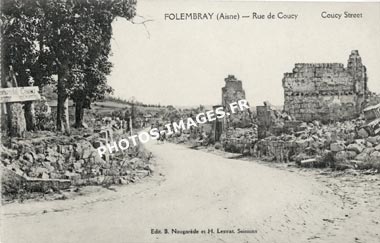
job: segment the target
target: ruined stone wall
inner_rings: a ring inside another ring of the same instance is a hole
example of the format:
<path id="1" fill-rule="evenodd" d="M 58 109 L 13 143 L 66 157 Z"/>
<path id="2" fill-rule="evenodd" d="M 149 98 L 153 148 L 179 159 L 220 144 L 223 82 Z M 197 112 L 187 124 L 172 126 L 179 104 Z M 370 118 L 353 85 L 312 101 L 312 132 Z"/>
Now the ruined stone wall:
<path id="1" fill-rule="evenodd" d="M 347 119 L 351 119 L 355 118 L 358 114 L 358 109 L 357 105 L 358 101 L 358 97 L 354 94 L 341 95 L 339 94 L 313 95 L 303 94 L 292 94 L 285 97 L 285 103 L 287 104 L 285 107 L 285 111 L 294 117 L 295 119 L 305 121 L 319 120 L 324 121 L 334 121 Z"/>
<path id="2" fill-rule="evenodd" d="M 225 85 L 222 89 L 222 106 L 226 108 L 226 111 L 230 112 L 229 107 L 230 104 L 246 98 L 245 96 L 245 92 L 242 86 L 242 81 L 238 80 L 234 75 L 229 75 L 225 80 Z M 251 124 L 250 112 L 247 110 L 242 111 L 235 111 L 236 113 L 231 115 L 226 118 L 225 124 L 223 124 L 223 128 L 233 127 L 237 127 L 242 128 L 250 126 Z"/>
<path id="3" fill-rule="evenodd" d="M 369 96 L 368 94 L 366 104 L 367 106 L 371 106 L 375 105 L 380 104 L 380 95 L 375 93 L 369 93 Z"/>
<path id="4" fill-rule="evenodd" d="M 284 97 L 285 101 L 284 106 L 284 111 L 298 119 L 304 121 L 319 120 L 326 121 L 351 119 L 359 115 L 362 110 L 367 92 L 367 83 L 366 68 L 362 63 L 358 51 L 352 51 L 346 69 L 342 63 L 297 63 L 291 73 L 285 73 L 283 79 Z"/>
<path id="5" fill-rule="evenodd" d="M 228 105 L 233 102 L 235 102 L 242 99 L 245 99 L 245 92 L 243 88 L 242 87 L 242 81 L 235 79 L 237 78 L 233 75 L 228 75 L 228 76 L 225 80 L 225 85 L 222 89 L 222 105 L 224 106 Z"/>

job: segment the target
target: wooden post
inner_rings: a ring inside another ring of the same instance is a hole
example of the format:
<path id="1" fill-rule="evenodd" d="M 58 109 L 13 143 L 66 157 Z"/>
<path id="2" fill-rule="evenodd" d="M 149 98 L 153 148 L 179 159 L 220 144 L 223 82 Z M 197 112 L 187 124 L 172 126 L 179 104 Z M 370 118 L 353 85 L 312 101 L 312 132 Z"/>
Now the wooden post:
<path id="1" fill-rule="evenodd" d="M 8 124 L 9 133 L 11 137 L 24 137 L 26 130 L 26 124 L 23 107 L 22 104 L 18 103 L 14 103 L 8 102 L 6 105 L 6 110 L 7 114 Z M 18 86 L 16 76 L 13 70 L 13 66 L 9 66 L 9 80 L 7 83 L 7 87 L 11 88 L 12 87 L 16 87 Z"/>
<path id="2" fill-rule="evenodd" d="M 0 104 L 6 104 L 7 108 L 6 110 L 7 114 L 8 122 L 8 127 L 10 136 L 15 137 L 23 137 L 25 133 L 26 129 L 26 123 L 24 113 L 23 104 L 20 102 L 39 100 L 40 96 L 38 92 L 38 87 L 14 87 L 10 88 L 0 88 Z"/>

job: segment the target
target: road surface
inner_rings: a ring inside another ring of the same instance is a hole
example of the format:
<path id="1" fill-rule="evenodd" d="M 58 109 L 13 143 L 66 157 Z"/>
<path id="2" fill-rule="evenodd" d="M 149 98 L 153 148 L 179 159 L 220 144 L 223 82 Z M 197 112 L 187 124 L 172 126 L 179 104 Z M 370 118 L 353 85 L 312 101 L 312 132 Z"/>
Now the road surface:
<path id="1" fill-rule="evenodd" d="M 246 242 L 360 242 L 366 229 L 359 229 L 356 223 L 346 222 L 347 212 L 342 199 L 331 192 L 331 190 L 312 178 L 252 162 L 229 159 L 208 153 L 189 149 L 179 145 L 152 142 L 146 145 L 148 150 L 153 152 L 157 166 L 156 174 L 136 184 L 116 187 L 116 191 L 109 191 L 81 196 L 69 200 L 35 202 L 24 204 L 11 204 L 3 207 L 2 236 L 1 243 L 24 242 L 32 243 L 71 242 L 88 243 L 104 242 Z M 180 232 L 184 230 L 198 230 L 192 234 L 171 233 L 173 228 Z M 248 233 L 237 233 L 245 229 Z"/>

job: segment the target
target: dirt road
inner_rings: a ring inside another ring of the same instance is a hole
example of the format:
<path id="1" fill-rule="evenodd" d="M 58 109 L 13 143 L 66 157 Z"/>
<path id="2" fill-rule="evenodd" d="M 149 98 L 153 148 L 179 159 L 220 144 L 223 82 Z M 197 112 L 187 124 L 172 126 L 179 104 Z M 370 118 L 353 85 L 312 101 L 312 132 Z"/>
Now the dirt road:
<path id="1" fill-rule="evenodd" d="M 60 201 L 35 202 L 26 204 L 11 204 L 3 207 L 2 237 L 1 242 L 5 243 L 18 242 L 81 242 L 242 242 L 378 242 L 374 230 L 365 226 L 365 221 L 350 220 L 348 210 L 341 198 L 337 196 L 327 187 L 312 178 L 250 162 L 223 158 L 212 154 L 193 150 L 178 145 L 168 144 L 158 145 L 154 142 L 147 144 L 147 148 L 156 156 L 157 170 L 154 176 L 134 185 L 116 187 L 117 192 L 111 191 L 90 194 L 72 199 Z M 183 230 L 198 230 L 197 234 L 172 234 L 172 229 Z M 163 234 L 152 234 L 152 229 L 160 230 Z M 247 233 L 238 233 L 239 229 L 250 231 Z M 165 228 L 169 233 L 165 234 Z"/>

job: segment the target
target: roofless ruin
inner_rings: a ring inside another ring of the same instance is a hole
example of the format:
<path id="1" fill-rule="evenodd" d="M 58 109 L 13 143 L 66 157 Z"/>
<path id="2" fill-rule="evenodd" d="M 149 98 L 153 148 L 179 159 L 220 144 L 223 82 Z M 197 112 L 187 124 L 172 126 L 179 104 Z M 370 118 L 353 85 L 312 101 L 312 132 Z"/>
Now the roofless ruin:
<path id="1" fill-rule="evenodd" d="M 353 50 L 348 59 L 347 68 L 341 63 L 297 63 L 291 73 L 285 73 L 283 78 L 284 98 L 284 111 L 298 120 L 307 121 L 317 120 L 326 121 L 331 121 L 351 119 L 357 117 L 362 111 L 365 105 L 367 105 L 370 93 L 367 84 L 368 79 L 365 65 L 363 65 L 362 60 L 359 54 L 358 50 Z"/>

